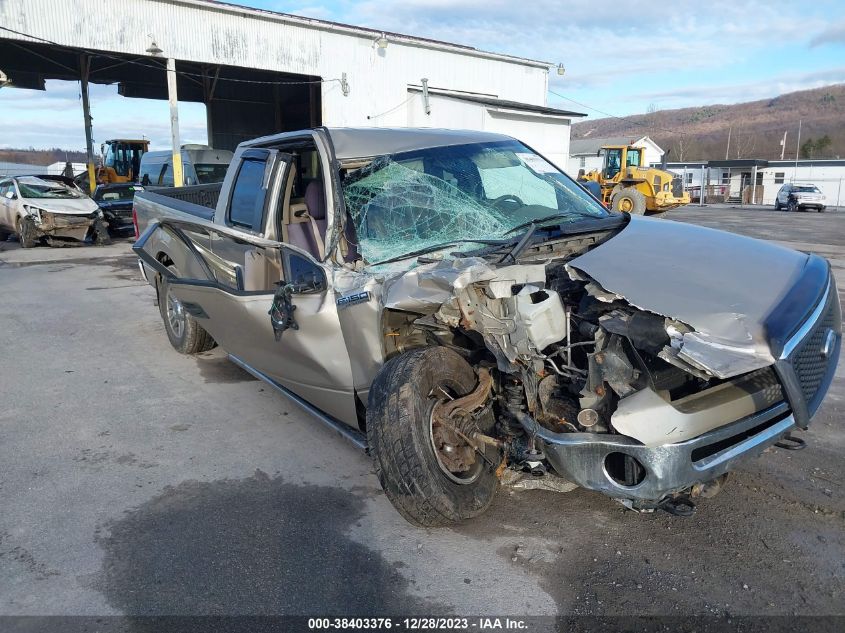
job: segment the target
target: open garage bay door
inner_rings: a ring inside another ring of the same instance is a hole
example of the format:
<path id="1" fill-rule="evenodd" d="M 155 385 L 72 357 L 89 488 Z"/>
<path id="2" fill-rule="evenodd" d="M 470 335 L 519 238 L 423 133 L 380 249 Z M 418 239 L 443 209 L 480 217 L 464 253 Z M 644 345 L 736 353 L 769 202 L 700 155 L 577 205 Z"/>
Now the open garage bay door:
<path id="1" fill-rule="evenodd" d="M 210 145 L 216 148 L 232 150 L 242 141 L 265 135 L 321 125 L 320 77 L 291 74 L 229 66 L 211 66 L 176 59 L 178 101 L 205 103 L 207 108 L 208 138 Z M 165 59 L 150 56 L 140 57 L 60 47 L 44 44 L 0 39 L 0 60 L 14 87 L 45 90 L 45 79 L 77 81 L 81 78 L 83 59 L 90 58 L 89 82 L 99 84 L 117 84 L 119 94 L 125 97 L 168 100 Z M 98 130 L 102 139 L 109 135 L 107 130 Z"/>

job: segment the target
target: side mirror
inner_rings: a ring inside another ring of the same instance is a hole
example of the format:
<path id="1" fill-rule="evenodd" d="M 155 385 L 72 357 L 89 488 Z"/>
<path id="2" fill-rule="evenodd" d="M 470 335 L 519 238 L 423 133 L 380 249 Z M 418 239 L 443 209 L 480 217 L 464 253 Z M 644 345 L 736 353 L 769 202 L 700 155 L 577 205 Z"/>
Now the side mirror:
<path id="1" fill-rule="evenodd" d="M 16 193 L 12 191 L 8 191 L 7 193 L 6 191 L 5 197 L 8 199 L 13 200 L 17 199 L 17 195 Z"/>
<path id="2" fill-rule="evenodd" d="M 279 286 L 274 295 L 273 302 L 268 313 L 269 314 L 276 341 L 279 341 L 284 331 L 288 329 L 297 330 L 299 327 L 294 317 L 294 313 L 296 306 L 292 304 L 291 296 L 294 290 L 293 285 L 288 284 Z"/>

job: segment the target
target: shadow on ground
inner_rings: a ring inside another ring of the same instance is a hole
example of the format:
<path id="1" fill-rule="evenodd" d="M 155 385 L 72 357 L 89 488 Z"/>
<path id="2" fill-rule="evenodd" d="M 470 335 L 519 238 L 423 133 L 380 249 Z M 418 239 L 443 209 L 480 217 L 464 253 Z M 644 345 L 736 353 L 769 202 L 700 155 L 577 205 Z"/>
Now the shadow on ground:
<path id="1" fill-rule="evenodd" d="M 379 614 L 444 612 L 449 606 L 428 603 L 409 594 L 409 585 L 397 569 L 378 553 L 348 538 L 347 530 L 363 516 L 364 500 L 342 489 L 309 485 L 297 486 L 257 471 L 251 479 L 208 482 L 185 482 L 164 492 L 101 530 L 110 534 L 97 538 L 105 553 L 103 568 L 93 584 L 113 607 L 128 615 L 198 614 L 209 615 L 268 614 L 374 616 Z"/>

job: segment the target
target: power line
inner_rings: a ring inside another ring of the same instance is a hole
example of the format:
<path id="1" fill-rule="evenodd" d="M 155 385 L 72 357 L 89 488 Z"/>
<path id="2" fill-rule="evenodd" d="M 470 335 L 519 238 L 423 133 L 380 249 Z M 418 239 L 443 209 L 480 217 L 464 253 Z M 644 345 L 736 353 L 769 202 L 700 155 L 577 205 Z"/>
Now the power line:
<path id="1" fill-rule="evenodd" d="M 549 89 L 548 92 L 554 95 L 588 109 L 618 120 L 650 129 L 660 130 L 686 136 L 688 133 L 683 131 L 651 125 L 639 121 L 629 120 L 634 116 L 647 116 L 645 115 L 630 115 L 626 117 L 622 117 L 606 112 L 570 98 Z"/>
<path id="2" fill-rule="evenodd" d="M 406 104 L 413 99 L 417 95 L 410 95 L 409 97 L 397 105 L 390 109 L 379 114 L 373 115 L 368 115 L 367 118 L 369 120 L 379 118 L 385 115 L 393 112 L 401 107 Z"/>
<path id="3" fill-rule="evenodd" d="M 41 37 L 32 35 L 6 27 L 0 26 L 1 30 L 63 49 L 72 50 L 78 50 L 91 56 L 100 57 L 155 70 L 167 70 L 163 65 L 156 63 L 147 63 L 138 59 L 127 59 L 106 53 L 80 48 L 75 49 Z M 224 81 L 247 84 L 272 85 L 306 85 L 338 82 L 342 84 L 343 80 L 338 78 L 303 81 L 277 81 L 255 80 L 235 78 L 217 77 L 215 81 Z M 176 75 L 209 79 L 214 79 L 206 74 L 180 70 L 175 70 Z M 50 60 L 60 66 L 60 63 Z"/>

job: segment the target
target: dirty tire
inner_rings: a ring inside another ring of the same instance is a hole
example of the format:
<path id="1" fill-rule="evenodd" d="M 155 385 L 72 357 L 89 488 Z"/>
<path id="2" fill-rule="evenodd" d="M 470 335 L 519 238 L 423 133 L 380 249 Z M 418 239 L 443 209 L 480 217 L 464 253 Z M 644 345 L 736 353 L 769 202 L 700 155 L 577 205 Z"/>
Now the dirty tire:
<path id="1" fill-rule="evenodd" d="M 611 205 L 613 211 L 620 212 L 626 212 L 635 215 L 643 215 L 646 210 L 646 199 L 643 193 L 632 187 L 628 187 L 619 190 L 612 196 Z"/>
<path id="2" fill-rule="evenodd" d="M 108 245 L 112 243 L 111 239 L 108 232 L 108 224 L 103 220 L 101 219 L 94 222 L 94 243 L 97 245 Z"/>
<path id="3" fill-rule="evenodd" d="M 32 248 L 38 245 L 37 230 L 33 218 L 28 216 L 21 218 L 19 218 L 17 224 L 17 233 L 19 242 L 22 248 Z"/>
<path id="4" fill-rule="evenodd" d="M 213 338 L 199 325 L 194 317 L 183 310 L 179 317 L 175 319 L 177 326 L 172 319 L 168 306 L 174 307 L 172 303 L 168 301 L 169 284 L 167 279 L 162 278 L 159 284 L 159 306 L 161 315 L 169 341 L 178 352 L 188 355 L 196 354 L 212 349 L 216 344 Z M 167 267 L 176 274 L 179 274 L 173 265 Z"/>
<path id="5" fill-rule="evenodd" d="M 499 484 L 492 465 L 484 462 L 479 476 L 472 483 L 460 484 L 449 479 L 440 468 L 432 446 L 430 412 L 434 400 L 429 396 L 438 385 L 449 388 L 457 395 L 466 395 L 477 385 L 477 378 L 471 367 L 455 352 L 443 347 L 431 347 L 411 351 L 389 360 L 380 371 L 370 389 L 367 416 L 367 433 L 369 450 L 374 462 L 376 474 L 388 498 L 400 514 L 412 524 L 423 527 L 445 526 L 480 515 L 490 505 Z M 489 449 L 486 456 L 495 465 L 502 458 Z"/>

